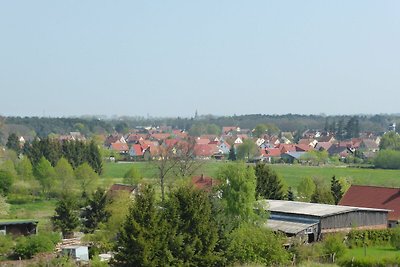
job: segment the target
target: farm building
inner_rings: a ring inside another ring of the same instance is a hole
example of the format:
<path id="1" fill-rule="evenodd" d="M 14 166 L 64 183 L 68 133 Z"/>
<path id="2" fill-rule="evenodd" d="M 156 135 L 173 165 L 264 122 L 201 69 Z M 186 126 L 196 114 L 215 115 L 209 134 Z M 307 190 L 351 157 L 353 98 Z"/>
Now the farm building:
<path id="1" fill-rule="evenodd" d="M 388 226 L 393 227 L 397 225 L 400 220 L 400 188 L 392 188 L 384 187 L 370 186 L 352 185 L 342 198 L 339 203 L 341 205 L 357 206 L 361 207 L 372 208 L 386 209 L 390 210 L 388 217 Z"/>
<path id="2" fill-rule="evenodd" d="M 15 219 L 13 220 L 0 220 L 0 234 L 4 234 L 5 235 L 10 234 L 18 236 L 23 235 L 29 235 L 36 234 L 37 232 L 37 227 L 38 221 L 34 220 L 19 220 Z"/>
<path id="3" fill-rule="evenodd" d="M 267 222 L 267 226 L 273 230 L 285 233 L 288 237 L 298 237 L 309 242 L 313 242 L 319 240 L 323 234 L 332 232 L 349 231 L 352 229 L 383 229 L 387 227 L 388 214 L 389 210 L 383 209 L 364 208 L 347 206 L 341 206 L 322 204 L 301 202 L 277 200 L 261 200 L 260 202 L 264 208 L 270 213 L 270 217 Z"/>

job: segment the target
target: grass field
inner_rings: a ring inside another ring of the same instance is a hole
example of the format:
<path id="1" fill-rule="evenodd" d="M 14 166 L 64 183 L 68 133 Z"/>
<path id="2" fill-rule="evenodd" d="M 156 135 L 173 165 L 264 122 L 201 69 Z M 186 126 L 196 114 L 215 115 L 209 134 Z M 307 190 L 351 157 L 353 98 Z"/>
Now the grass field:
<path id="1" fill-rule="evenodd" d="M 393 256 L 399 255 L 399 251 L 392 247 L 367 247 L 366 250 L 366 257 L 372 257 L 377 259 L 381 259 L 391 257 L 395 257 Z M 364 248 L 355 248 L 347 251 L 346 256 L 346 257 L 350 257 L 361 258 L 365 257 L 364 250 Z"/>
<path id="2" fill-rule="evenodd" d="M 318 167 L 297 165 L 281 164 L 274 164 L 276 165 L 271 165 L 274 170 L 283 177 L 287 184 L 295 189 L 298 185 L 301 179 L 305 177 L 320 177 L 329 182 L 334 174 L 337 178 L 342 177 L 348 178 L 352 184 L 371 185 L 394 187 L 400 187 L 400 170 L 390 170 L 363 168 L 352 168 L 341 166 L 337 167 L 333 166 L 324 166 Z M 122 178 L 126 171 L 134 164 L 141 173 L 144 178 L 157 178 L 157 171 L 152 163 L 142 162 L 138 162 L 136 163 L 109 163 L 105 164 L 105 171 L 102 177 L 107 178 Z M 223 163 L 215 161 L 209 161 L 204 164 L 198 172 L 210 176 L 215 176 L 218 169 Z"/>

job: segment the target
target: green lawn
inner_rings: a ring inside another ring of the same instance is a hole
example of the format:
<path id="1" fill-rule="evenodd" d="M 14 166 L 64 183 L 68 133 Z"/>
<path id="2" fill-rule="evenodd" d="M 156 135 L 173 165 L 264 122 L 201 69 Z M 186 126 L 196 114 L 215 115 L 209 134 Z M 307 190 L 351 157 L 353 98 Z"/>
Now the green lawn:
<path id="1" fill-rule="evenodd" d="M 380 259 L 391 257 L 393 257 L 397 255 L 399 255 L 399 251 L 392 247 L 367 247 L 366 250 L 366 256 L 375 258 Z M 361 258 L 365 257 L 364 252 L 364 248 L 355 248 L 347 251 L 346 256 L 346 257 L 350 257 Z"/>

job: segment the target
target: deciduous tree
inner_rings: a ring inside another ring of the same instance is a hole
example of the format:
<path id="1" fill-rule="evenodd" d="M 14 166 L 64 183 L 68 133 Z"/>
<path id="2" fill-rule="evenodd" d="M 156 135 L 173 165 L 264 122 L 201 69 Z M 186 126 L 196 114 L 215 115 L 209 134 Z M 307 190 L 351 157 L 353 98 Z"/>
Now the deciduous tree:
<path id="1" fill-rule="evenodd" d="M 245 139 L 242 144 L 240 144 L 237 148 L 237 158 L 243 160 L 251 160 L 255 158 L 255 157 L 259 155 L 259 151 L 257 145 L 250 139 Z"/>
<path id="2" fill-rule="evenodd" d="M 123 180 L 124 184 L 135 185 L 137 185 L 141 178 L 142 178 L 137 168 L 133 165 L 132 166 L 124 175 L 124 179 Z"/>
<path id="3" fill-rule="evenodd" d="M 99 178 L 97 173 L 91 168 L 89 164 L 85 162 L 76 168 L 75 173 L 75 175 L 79 183 L 83 193 L 89 193 L 94 189 L 95 183 L 98 179 Z"/>
<path id="4" fill-rule="evenodd" d="M 42 188 L 42 192 L 45 194 L 49 193 L 53 187 L 55 183 L 55 173 L 54 169 L 46 158 L 42 156 L 42 157 L 34 169 L 34 174 L 36 178 L 39 182 Z"/>
<path id="5" fill-rule="evenodd" d="M 256 182 L 256 178 L 253 167 L 247 166 L 243 163 L 239 162 L 240 163 L 231 163 L 225 164 L 219 168 L 217 176 L 221 183 L 222 198 L 225 204 L 227 216 L 229 216 L 239 223 L 249 221 L 254 218 L 254 211 Z"/>
<path id="6" fill-rule="evenodd" d="M 301 180 L 297 188 L 298 199 L 301 201 L 308 202 L 311 200 L 311 197 L 314 193 L 316 189 L 315 183 L 313 181 L 310 177 L 306 177 L 302 179 Z"/>

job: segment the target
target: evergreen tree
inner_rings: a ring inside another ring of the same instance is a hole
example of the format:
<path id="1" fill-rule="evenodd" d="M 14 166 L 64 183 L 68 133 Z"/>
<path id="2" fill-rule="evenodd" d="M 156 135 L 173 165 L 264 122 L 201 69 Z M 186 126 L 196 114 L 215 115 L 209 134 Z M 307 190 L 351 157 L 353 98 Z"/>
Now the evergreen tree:
<path id="1" fill-rule="evenodd" d="M 228 160 L 235 161 L 236 161 L 237 158 L 236 157 L 235 149 L 233 143 L 229 151 Z"/>
<path id="2" fill-rule="evenodd" d="M 106 208 L 107 203 L 108 205 L 108 200 L 106 192 L 103 189 L 99 188 L 92 194 L 92 196 L 88 198 L 86 207 L 84 207 L 81 216 L 83 224 L 84 230 L 86 232 L 93 233 L 98 227 L 100 223 L 105 223 L 110 216 L 110 212 Z"/>
<path id="3" fill-rule="evenodd" d="M 55 211 L 55 215 L 51 218 L 53 225 L 55 229 L 61 230 L 63 237 L 66 238 L 70 237 L 79 224 L 79 220 L 76 211 L 77 207 L 76 203 L 71 196 L 65 196 L 58 201 Z"/>
<path id="4" fill-rule="evenodd" d="M 40 141 L 40 146 L 43 156 L 50 162 L 53 167 L 57 164 L 58 161 L 61 157 L 61 146 L 59 142 L 57 141 L 52 140 L 49 138 L 45 138 Z"/>
<path id="5" fill-rule="evenodd" d="M 6 145 L 7 148 L 13 150 L 18 154 L 22 151 L 21 150 L 19 139 L 18 137 L 15 133 L 11 133 L 8 137 Z"/>
<path id="6" fill-rule="evenodd" d="M 338 140 L 342 140 L 344 137 L 344 133 L 343 135 L 344 129 L 344 120 L 341 118 L 338 123 L 336 135 L 336 137 Z"/>
<path id="7" fill-rule="evenodd" d="M 188 187 L 181 187 L 169 194 L 169 197 L 165 204 L 164 218 L 169 227 L 167 233 L 168 249 L 171 254 L 173 259 L 171 263 L 172 266 L 214 266 L 219 262 L 219 258 L 215 252 L 216 245 L 218 240 L 218 235 L 213 218 L 211 203 L 206 192 Z"/>
<path id="8" fill-rule="evenodd" d="M 293 192 L 291 187 L 288 188 L 287 198 L 289 201 L 293 201 L 295 200 L 295 196 Z"/>
<path id="9" fill-rule="evenodd" d="M 93 140 L 92 140 L 88 146 L 87 151 L 87 161 L 89 164 L 97 174 L 101 175 L 102 171 L 102 159 L 101 154 L 99 148 Z"/>
<path id="10" fill-rule="evenodd" d="M 0 168 L 0 195 L 7 195 L 9 192 L 11 188 L 11 186 L 13 182 L 13 178 L 12 174 L 5 170 L 1 170 Z"/>
<path id="11" fill-rule="evenodd" d="M 265 164 L 260 164 L 260 163 L 255 166 L 256 184 L 256 197 L 263 199 L 273 199 L 280 200 L 284 199 L 285 194 L 284 191 L 284 187 L 282 179 L 278 175 L 272 168 Z"/>
<path id="12" fill-rule="evenodd" d="M 155 195 L 154 190 L 151 186 L 147 185 L 140 189 L 140 194 L 136 195 L 135 200 L 129 209 L 128 215 L 119 233 L 116 245 L 115 264 L 117 266 L 167 266 L 167 258 L 164 254 L 163 247 L 167 244 L 161 240 L 160 240 L 163 235 L 161 220 L 155 204 Z"/>
<path id="13" fill-rule="evenodd" d="M 359 128 L 359 121 L 357 117 L 353 117 L 349 119 L 348 123 L 347 123 L 345 128 L 346 130 L 346 138 L 350 139 L 351 138 L 358 138 L 359 136 L 360 129 Z"/>
<path id="14" fill-rule="evenodd" d="M 24 150 L 28 151 L 26 153 L 26 154 L 30 160 L 33 166 L 35 167 L 39 162 L 43 156 L 43 153 L 41 149 L 40 141 L 37 139 L 36 139 L 29 145 L 24 146 Z M 25 148 L 26 146 L 26 150 Z"/>
<path id="15" fill-rule="evenodd" d="M 334 203 L 337 205 L 341 199 L 343 195 L 342 188 L 342 186 L 339 180 L 334 176 L 333 175 L 331 182 L 331 192 L 333 196 L 334 199 Z"/>

